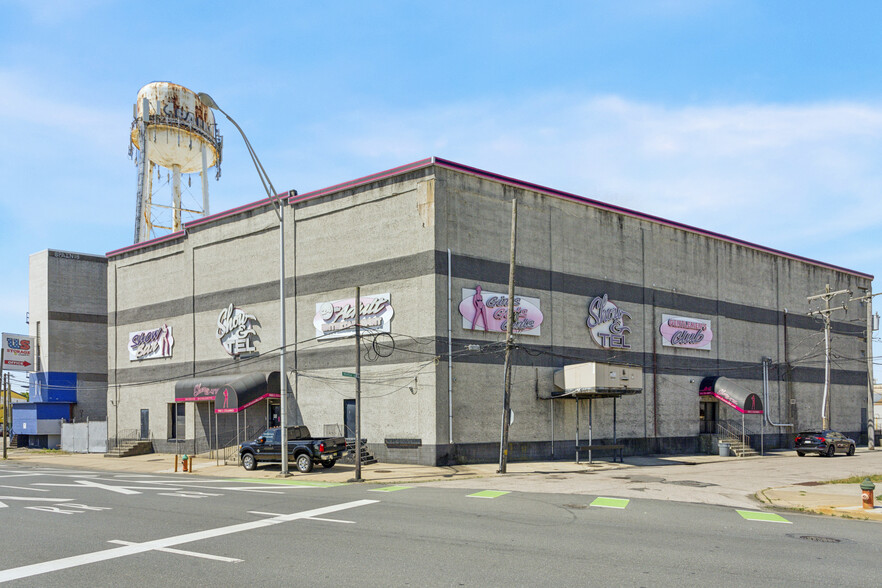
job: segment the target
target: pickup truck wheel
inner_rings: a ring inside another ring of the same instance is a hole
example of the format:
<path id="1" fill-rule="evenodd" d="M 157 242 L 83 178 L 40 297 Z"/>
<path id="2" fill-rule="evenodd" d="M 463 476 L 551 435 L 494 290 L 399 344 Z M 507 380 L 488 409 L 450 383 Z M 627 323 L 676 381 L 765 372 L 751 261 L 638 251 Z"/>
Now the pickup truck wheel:
<path id="1" fill-rule="evenodd" d="M 299 472 L 304 473 L 308 473 L 312 471 L 313 465 L 311 457 L 304 453 L 296 456 L 296 465 Z"/>
<path id="2" fill-rule="evenodd" d="M 253 454 L 249 453 L 243 454 L 241 459 L 244 469 L 248 471 L 252 471 L 256 469 L 257 464 Z"/>
<path id="3" fill-rule="evenodd" d="M 333 460 L 323 461 L 321 462 L 323 468 L 328 469 L 332 468 L 335 464 L 336 460 L 331 459 Z"/>

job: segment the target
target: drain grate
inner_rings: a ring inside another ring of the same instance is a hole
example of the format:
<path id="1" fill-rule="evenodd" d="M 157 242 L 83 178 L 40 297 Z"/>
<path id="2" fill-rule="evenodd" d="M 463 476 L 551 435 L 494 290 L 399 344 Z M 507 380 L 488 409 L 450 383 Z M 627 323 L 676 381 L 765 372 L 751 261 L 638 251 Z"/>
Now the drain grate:
<path id="1" fill-rule="evenodd" d="M 826 543 L 838 543 L 842 541 L 836 538 L 820 536 L 808 535 L 804 535 L 799 537 L 800 539 L 817 542 Z"/>
<path id="2" fill-rule="evenodd" d="M 586 509 L 588 505 L 582 504 L 563 504 L 564 508 L 573 509 Z"/>

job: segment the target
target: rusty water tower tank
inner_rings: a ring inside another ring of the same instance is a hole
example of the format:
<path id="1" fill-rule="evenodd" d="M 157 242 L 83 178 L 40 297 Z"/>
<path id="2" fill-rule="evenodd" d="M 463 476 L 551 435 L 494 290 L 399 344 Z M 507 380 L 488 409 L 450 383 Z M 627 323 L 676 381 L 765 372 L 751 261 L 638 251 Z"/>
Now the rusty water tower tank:
<path id="1" fill-rule="evenodd" d="M 209 214 L 207 170 L 216 167 L 216 177 L 219 177 L 222 148 L 222 138 L 218 132 L 212 110 L 202 104 L 194 92 L 180 85 L 168 82 L 153 82 L 141 88 L 134 106 L 134 118 L 131 129 L 130 155 L 135 147 L 138 151 L 138 184 L 136 206 L 135 243 L 155 237 L 155 229 L 181 230 L 183 211 L 205 216 Z M 202 197 L 202 210 L 181 208 L 181 174 L 197 173 L 201 175 Z M 152 180 L 156 166 L 169 170 L 172 199 L 171 206 L 154 203 Z M 154 208 L 172 210 L 170 226 L 157 225 Z"/>

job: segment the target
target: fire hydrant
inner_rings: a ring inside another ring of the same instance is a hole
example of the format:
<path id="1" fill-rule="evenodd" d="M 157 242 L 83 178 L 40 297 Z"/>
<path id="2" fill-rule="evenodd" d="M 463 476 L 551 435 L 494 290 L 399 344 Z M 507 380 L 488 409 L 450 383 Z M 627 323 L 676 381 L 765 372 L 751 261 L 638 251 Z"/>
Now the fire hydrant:
<path id="1" fill-rule="evenodd" d="M 189 456 L 185 454 L 182 457 L 182 471 L 184 472 L 188 472 L 189 470 L 188 471 Z"/>
<path id="2" fill-rule="evenodd" d="M 873 492 L 875 489 L 875 485 L 869 478 L 865 478 L 860 485 L 862 492 L 862 504 L 864 509 L 874 509 L 874 496 Z"/>

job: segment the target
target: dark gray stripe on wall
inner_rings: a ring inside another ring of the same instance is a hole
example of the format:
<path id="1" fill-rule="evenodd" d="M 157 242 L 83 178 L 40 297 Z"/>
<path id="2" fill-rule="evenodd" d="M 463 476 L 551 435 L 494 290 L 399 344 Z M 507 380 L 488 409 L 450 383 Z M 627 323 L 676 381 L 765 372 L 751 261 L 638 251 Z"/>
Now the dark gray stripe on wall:
<path id="1" fill-rule="evenodd" d="M 784 313 L 780 311 L 672 292 L 535 268 L 517 265 L 515 278 L 517 287 L 545 290 L 589 297 L 606 293 L 612 300 L 643 305 L 645 300 L 654 301 L 656 307 L 675 309 L 679 311 L 721 316 L 742 321 L 776 325 L 784 323 Z M 453 254 L 453 276 L 478 282 L 508 283 L 509 267 L 507 263 Z M 822 330 L 823 324 L 806 315 L 788 313 L 787 318 L 788 327 L 816 330 Z M 833 321 L 837 333 L 863 336 L 865 327 L 851 323 Z M 447 275 L 447 252 L 436 251 L 436 274 Z"/>
<path id="2" fill-rule="evenodd" d="M 172 382 L 177 379 L 197 375 L 209 376 L 260 371 L 273 371 L 278 369 L 278 357 L 273 351 L 261 356 L 243 360 L 221 359 L 196 362 L 195 373 L 191 362 L 163 362 L 155 364 L 140 363 L 118 370 L 116 382 L 122 384 Z M 647 374 L 651 374 L 653 359 L 651 353 L 629 352 L 614 352 L 592 348 L 552 348 L 531 345 L 515 351 L 513 365 L 524 367 L 560 368 L 566 363 L 595 361 L 638 365 Z M 762 365 L 754 362 L 743 362 L 657 354 L 657 374 L 694 377 L 696 392 L 701 377 L 712 375 L 724 375 L 732 378 L 762 382 Z M 297 365 L 305 371 L 332 369 L 348 370 L 352 367 L 351 349 L 337 347 L 331 348 L 320 347 L 298 352 Z M 433 346 L 431 341 L 425 346 L 399 349 L 388 358 L 379 358 L 367 366 L 416 365 L 431 359 L 432 355 L 422 355 Z M 503 367 L 503 357 L 498 346 L 493 351 L 456 355 L 454 364 L 472 364 Z M 866 371 L 836 369 L 831 372 L 832 384 L 862 386 L 866 384 Z M 799 383 L 823 384 L 824 380 L 824 368 L 802 367 L 794 367 L 791 376 L 793 381 Z M 486 346 L 486 341 L 454 339 L 454 349 L 464 349 L 467 344 L 482 344 Z M 772 366 L 770 381 L 784 380 L 784 366 Z M 439 357 L 447 351 L 446 341 L 438 339 L 434 342 Z M 308 373 L 301 377 L 310 378 Z"/>
<path id="3" fill-rule="evenodd" d="M 516 272 L 517 287 L 558 292 L 588 297 L 604 293 L 616 301 L 642 305 L 646 301 L 654 301 L 655 306 L 685 313 L 697 313 L 762 324 L 779 325 L 784 323 L 784 313 L 780 311 L 626 284 L 518 265 Z M 406 256 L 315 273 L 296 277 L 296 294 L 301 296 L 383 281 L 401 280 L 435 274 L 443 279 L 447 273 L 447 251 L 427 251 Z M 231 303 L 242 306 L 278 299 L 278 281 L 272 281 L 196 296 L 195 311 L 219 310 Z M 171 301 L 118 311 L 115 323 L 111 315 L 108 322 L 112 326 L 167 319 L 190 314 L 191 298 L 178 298 Z M 460 255 L 453 255 L 453 276 L 462 279 L 503 284 L 508 282 L 508 264 Z M 824 326 L 806 315 L 787 313 L 787 327 L 820 331 Z M 866 327 L 854 323 L 832 322 L 836 333 L 862 337 Z M 295 278 L 286 278 L 286 289 L 290 297 L 295 293 Z"/>
<path id="4" fill-rule="evenodd" d="M 60 321 L 85 323 L 104 324 L 108 324 L 108 318 L 106 314 L 67 313 L 66 312 L 50 311 L 48 313 L 48 319 Z"/>

